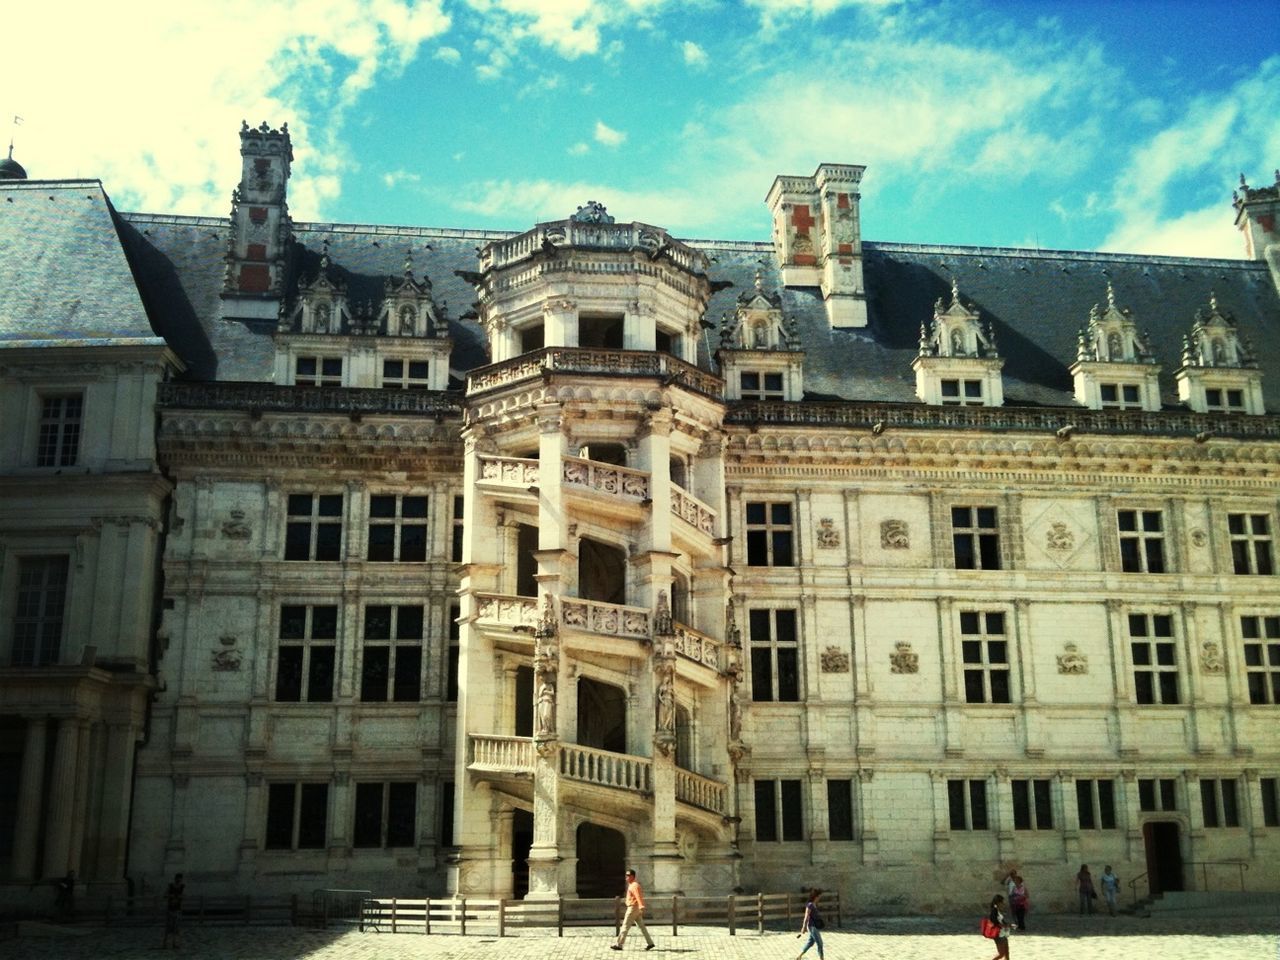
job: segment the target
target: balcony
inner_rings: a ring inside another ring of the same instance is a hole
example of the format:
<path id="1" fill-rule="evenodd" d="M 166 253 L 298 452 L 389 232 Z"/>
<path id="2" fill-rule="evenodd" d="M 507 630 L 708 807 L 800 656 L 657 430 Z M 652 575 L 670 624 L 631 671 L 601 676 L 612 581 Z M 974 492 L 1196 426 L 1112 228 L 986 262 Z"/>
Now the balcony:
<path id="1" fill-rule="evenodd" d="M 675 796 L 676 800 L 723 816 L 727 814 L 727 784 L 677 767 L 675 779 Z"/>
<path id="2" fill-rule="evenodd" d="M 710 668 L 715 671 L 719 671 L 721 666 L 721 644 L 713 638 L 677 622 L 674 626 L 675 642 L 675 651 L 678 656 Z"/>
<path id="3" fill-rule="evenodd" d="M 469 769 L 499 774 L 528 775 L 533 773 L 535 752 L 532 738 L 478 734 L 469 734 L 470 746 Z"/>
<path id="4" fill-rule="evenodd" d="M 714 537 L 715 512 L 696 498 L 672 484 L 671 493 L 671 513 L 694 529 L 709 537 Z"/>
<path id="5" fill-rule="evenodd" d="M 537 598 L 492 594 L 476 594 L 476 617 L 478 621 L 488 625 L 504 627 L 508 629 L 525 628 L 533 629 L 537 626 L 539 614 Z"/>
<path id="6" fill-rule="evenodd" d="M 611 497 L 639 502 L 650 499 L 650 480 L 647 472 L 576 457 L 563 457 L 562 480 L 567 491 L 580 490 L 589 491 Z"/>
<path id="7" fill-rule="evenodd" d="M 659 352 L 568 347 L 548 347 L 477 369 L 468 374 L 466 395 L 470 397 L 492 390 L 555 374 L 580 374 L 621 378 L 645 378 L 658 380 L 665 384 L 677 384 L 717 400 L 722 399 L 724 383 L 722 379 L 668 354 Z"/>
<path id="8" fill-rule="evenodd" d="M 646 794 L 652 794 L 652 760 L 574 744 L 561 744 L 559 771 L 562 777 L 586 783 Z"/>
<path id="9" fill-rule="evenodd" d="M 478 481 L 483 484 L 521 490 L 526 490 L 531 486 L 536 486 L 539 481 L 539 461 L 535 459 L 516 458 L 492 456 L 480 456 Z"/>
<path id="10" fill-rule="evenodd" d="M 571 630 L 615 637 L 640 640 L 649 640 L 651 633 L 651 617 L 648 609 L 596 601 L 572 598 L 560 598 L 561 625 Z"/>

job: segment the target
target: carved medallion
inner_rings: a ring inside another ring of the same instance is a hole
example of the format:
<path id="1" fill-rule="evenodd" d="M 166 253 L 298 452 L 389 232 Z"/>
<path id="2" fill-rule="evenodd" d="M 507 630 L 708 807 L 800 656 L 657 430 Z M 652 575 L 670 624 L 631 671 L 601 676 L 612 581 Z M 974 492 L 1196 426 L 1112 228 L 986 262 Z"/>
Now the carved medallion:
<path id="1" fill-rule="evenodd" d="M 819 548 L 826 549 L 838 548 L 841 543 L 840 533 L 835 527 L 833 518 L 822 518 L 819 522 L 819 527 L 817 533 L 817 544 Z"/>
<path id="2" fill-rule="evenodd" d="M 1202 644 L 1200 660 L 1203 671 L 1209 674 L 1221 674 L 1224 669 L 1220 645 L 1215 642 L 1207 641 Z"/>
<path id="3" fill-rule="evenodd" d="M 1204 547 L 1208 541 L 1208 537 L 1205 531 L 1200 529 L 1196 529 L 1190 532 L 1190 538 L 1193 545 L 1198 548 Z"/>
<path id="4" fill-rule="evenodd" d="M 850 669 L 850 658 L 848 653 L 835 646 L 829 646 L 821 653 L 820 660 L 822 673 L 848 673 Z"/>
<path id="5" fill-rule="evenodd" d="M 910 642 L 900 641 L 895 644 L 896 650 L 890 654 L 891 672 L 897 674 L 918 674 L 918 655 L 913 651 Z"/>
<path id="6" fill-rule="evenodd" d="M 1072 643 L 1067 643 L 1064 648 L 1064 653 L 1057 655 L 1058 673 L 1066 675 L 1082 675 L 1088 673 L 1088 656 L 1080 653 L 1076 644 Z"/>
<path id="7" fill-rule="evenodd" d="M 883 520 L 880 526 L 882 549 L 906 549 L 910 548 L 909 527 L 906 521 L 897 519 Z"/>
<path id="8" fill-rule="evenodd" d="M 1046 533 L 1046 550 L 1053 552 L 1064 552 L 1069 553 L 1073 551 L 1075 546 L 1075 536 L 1065 523 L 1060 521 L 1055 521 L 1050 523 Z"/>
<path id="9" fill-rule="evenodd" d="M 228 520 L 224 521 L 221 527 L 222 536 L 227 539 L 238 540 L 247 540 L 251 537 L 252 529 L 245 519 L 244 510 L 232 509 Z"/>

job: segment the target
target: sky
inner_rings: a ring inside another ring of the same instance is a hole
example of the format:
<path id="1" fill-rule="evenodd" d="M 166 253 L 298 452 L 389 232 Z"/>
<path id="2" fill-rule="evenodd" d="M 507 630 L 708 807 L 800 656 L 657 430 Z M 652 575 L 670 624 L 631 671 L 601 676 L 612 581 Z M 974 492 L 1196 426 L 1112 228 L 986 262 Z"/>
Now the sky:
<path id="1" fill-rule="evenodd" d="M 621 221 L 642 220 L 689 239 L 769 240 L 771 223 L 763 200 L 776 175 L 809 175 L 822 162 L 863 164 L 862 236 L 869 241 L 1115 251 L 1201 257 L 1243 257 L 1230 200 L 1242 172 L 1253 187 L 1273 183 L 1280 160 L 1280 24 L 1275 0 L 953 0 L 226 0 L 198 5 L 162 0 L 45 0 L 5 12 L 0 49 L 0 121 L 15 140 L 14 155 L 34 178 L 98 177 L 119 210 L 226 217 L 240 172 L 239 123 L 289 124 L 295 157 L 288 198 L 294 219 L 520 231 L 598 199 Z"/>

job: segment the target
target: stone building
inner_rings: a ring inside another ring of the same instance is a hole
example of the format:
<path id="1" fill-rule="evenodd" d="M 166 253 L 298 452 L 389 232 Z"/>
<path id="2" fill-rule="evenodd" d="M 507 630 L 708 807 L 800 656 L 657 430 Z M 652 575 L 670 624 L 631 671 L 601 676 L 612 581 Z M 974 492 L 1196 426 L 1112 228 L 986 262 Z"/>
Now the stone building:
<path id="1" fill-rule="evenodd" d="M 1240 187 L 1234 204 L 1248 259 L 1226 260 L 875 243 L 860 237 L 861 166 L 822 164 L 812 176 L 779 176 L 767 194 L 773 242 L 691 241 L 644 222 L 619 222 L 598 202 L 517 233 L 295 222 L 288 211 L 289 131 L 243 127 L 241 176 L 228 218 L 116 212 L 98 181 L 33 181 L 11 160 L 0 180 L 0 817 L 0 884 L 16 898 L 72 868 L 99 889 L 152 888 L 177 870 L 211 893 L 356 888 L 392 895 L 612 896 L 625 862 L 657 893 L 780 890 L 815 882 L 886 910 L 971 905 L 1014 865 L 1029 876 L 1043 905 L 1067 902 L 1079 863 L 1110 864 L 1140 891 L 1233 883 L 1280 888 L 1280 592 L 1275 573 L 1280 410 L 1280 186 Z"/>

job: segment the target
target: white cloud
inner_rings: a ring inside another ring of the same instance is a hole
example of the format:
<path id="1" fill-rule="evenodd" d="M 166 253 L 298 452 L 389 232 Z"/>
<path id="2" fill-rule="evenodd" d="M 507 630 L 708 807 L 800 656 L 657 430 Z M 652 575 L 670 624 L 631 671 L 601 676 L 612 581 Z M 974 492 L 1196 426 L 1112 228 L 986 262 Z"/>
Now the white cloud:
<path id="1" fill-rule="evenodd" d="M 437 49 L 433 55 L 433 59 L 452 65 L 459 63 L 461 59 L 461 52 L 452 46 L 442 46 Z"/>
<path id="2" fill-rule="evenodd" d="M 193 10 L 164 0 L 134 0 L 123 17 L 119 7 L 62 0 L 39 5 L 19 5 L 5 17 L 6 36 L 27 38 L 21 43 L 10 43 L 0 64 L 0 115 L 26 117 L 16 153 L 35 177 L 92 176 L 102 178 L 120 208 L 224 216 L 230 191 L 241 175 L 235 140 L 242 119 L 290 124 L 295 152 L 289 204 L 297 217 L 316 217 L 340 190 L 338 171 L 351 166 L 340 138 L 347 111 L 379 76 L 398 73 L 415 58 L 422 43 L 446 31 L 450 22 L 439 0 L 313 0 L 266 4 L 253 0 L 228 0 Z M 52 63 L 74 64 L 74 69 L 51 69 Z"/>
<path id="3" fill-rule="evenodd" d="M 704 49 L 697 43 L 690 41 L 684 41 L 681 45 L 682 55 L 686 64 L 697 69 L 705 68 L 708 62 L 708 57 Z"/>
<path id="4" fill-rule="evenodd" d="M 598 142 L 605 146 L 611 147 L 615 147 L 619 146 L 627 140 L 627 132 L 616 130 L 608 126 L 601 121 L 597 120 L 594 131 L 594 139 Z"/>
<path id="5" fill-rule="evenodd" d="M 401 169 L 382 174 L 381 180 L 388 189 L 393 189 L 402 183 L 418 183 L 421 179 L 419 174 Z"/>
<path id="6" fill-rule="evenodd" d="M 467 0 L 468 6 L 480 16 L 482 28 L 510 56 L 525 43 L 552 50 L 568 60 L 603 53 L 606 57 L 615 56 L 621 51 L 620 41 L 614 40 L 602 46 L 602 33 L 633 25 L 645 26 L 650 18 L 674 0 Z"/>
<path id="7" fill-rule="evenodd" d="M 580 141 L 570 146 L 567 150 L 567 154 L 574 156 L 580 156 L 588 153 L 590 149 L 589 145 L 585 142 Z"/>

